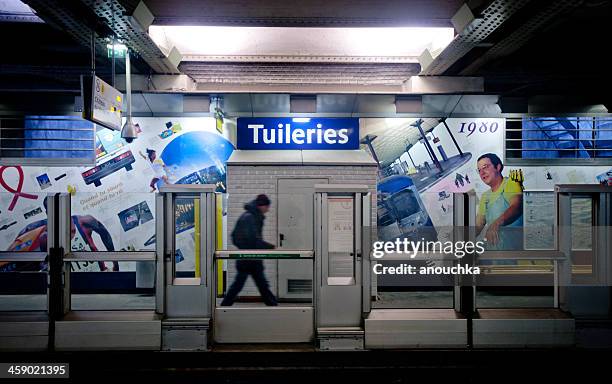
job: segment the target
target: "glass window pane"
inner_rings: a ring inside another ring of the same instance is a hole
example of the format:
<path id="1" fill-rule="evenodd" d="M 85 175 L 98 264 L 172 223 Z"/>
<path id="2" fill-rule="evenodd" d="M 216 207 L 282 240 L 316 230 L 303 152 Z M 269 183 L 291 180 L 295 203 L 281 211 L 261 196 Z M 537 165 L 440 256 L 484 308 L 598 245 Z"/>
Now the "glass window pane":
<path id="1" fill-rule="evenodd" d="M 129 264 L 131 268 L 114 273 L 88 272 L 70 273 L 71 305 L 72 310 L 151 310 L 155 308 L 155 261 L 139 261 L 120 264 Z M 105 264 L 110 266 L 114 263 L 106 260 Z"/>
<path id="2" fill-rule="evenodd" d="M 597 157 L 612 157 L 612 120 L 603 118 L 597 118 L 595 123 L 597 131 L 596 132 L 596 145 L 598 149 L 596 153 Z"/>
<path id="3" fill-rule="evenodd" d="M 123 192 L 124 182 L 109 183 L 96 187 L 100 191 L 92 192 L 76 192 L 71 197 L 71 250 L 81 252 L 132 251 L 155 250 L 155 195 L 151 193 L 139 193 Z M 123 271 L 135 271 L 134 262 L 72 262 L 71 269 L 76 272 Z M 121 192 L 121 199 L 116 198 Z"/>
<path id="4" fill-rule="evenodd" d="M 522 158 L 531 159 L 576 158 L 585 159 L 612 156 L 612 120 L 607 118 L 579 117 L 538 117 L 536 118 L 523 118 L 520 139 L 516 140 L 520 136 L 512 133 L 512 122 L 507 123 L 510 130 L 506 135 L 507 140 L 506 145 L 507 157 L 516 157 L 519 152 Z M 517 152 L 517 143 L 521 144 Z"/>
<path id="5" fill-rule="evenodd" d="M 43 262 L 0 262 L 0 312 L 5 311 L 22 311 L 47 310 L 47 265 Z"/>
<path id="6" fill-rule="evenodd" d="M 189 197 L 175 198 L 175 256 L 174 260 L 175 266 L 175 277 L 201 277 L 201 269 L 199 263 L 201 250 L 200 247 L 200 224 L 199 220 L 201 207 L 199 198 Z"/>
<path id="7" fill-rule="evenodd" d="M 572 250 L 592 250 L 592 200 L 589 198 L 573 198 L 571 201 Z"/>

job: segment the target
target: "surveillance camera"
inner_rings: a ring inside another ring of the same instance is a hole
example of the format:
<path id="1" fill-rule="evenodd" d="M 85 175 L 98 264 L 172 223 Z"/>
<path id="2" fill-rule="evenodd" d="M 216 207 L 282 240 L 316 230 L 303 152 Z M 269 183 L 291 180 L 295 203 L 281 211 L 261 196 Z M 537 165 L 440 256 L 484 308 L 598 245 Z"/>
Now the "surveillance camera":
<path id="1" fill-rule="evenodd" d="M 121 131 L 121 137 L 126 140 L 127 143 L 131 143 L 137 136 L 137 130 L 135 125 L 132 121 L 130 116 L 127 120 Z"/>

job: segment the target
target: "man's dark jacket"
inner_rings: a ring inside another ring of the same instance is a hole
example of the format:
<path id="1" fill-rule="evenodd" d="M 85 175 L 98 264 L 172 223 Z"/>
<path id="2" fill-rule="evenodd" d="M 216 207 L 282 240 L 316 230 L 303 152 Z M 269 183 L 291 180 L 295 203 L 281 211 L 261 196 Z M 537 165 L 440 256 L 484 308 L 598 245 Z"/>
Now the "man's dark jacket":
<path id="1" fill-rule="evenodd" d="M 273 249 L 275 246 L 263 240 L 262 234 L 263 224 L 265 217 L 259 210 L 256 205 L 255 200 L 245 205 L 245 211 L 239 218 L 231 235 L 233 244 L 240 249 Z"/>

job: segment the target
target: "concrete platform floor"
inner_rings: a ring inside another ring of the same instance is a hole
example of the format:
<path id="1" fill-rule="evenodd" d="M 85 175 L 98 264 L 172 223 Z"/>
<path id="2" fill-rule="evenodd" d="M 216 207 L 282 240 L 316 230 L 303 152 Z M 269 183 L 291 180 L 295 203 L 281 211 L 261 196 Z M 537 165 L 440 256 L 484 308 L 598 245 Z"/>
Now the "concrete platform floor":
<path id="1" fill-rule="evenodd" d="M 140 309 L 149 310 L 155 309 L 155 296 L 151 295 L 131 294 L 73 294 L 72 299 L 72 309 L 77 310 L 136 310 Z M 453 308 L 453 297 L 452 292 L 433 292 L 378 292 L 378 301 L 372 302 L 372 307 L 377 308 Z M 552 296 L 526 296 L 496 295 L 484 292 L 478 292 L 476 302 L 479 308 L 543 308 L 552 306 Z M 0 295 L 0 311 L 44 311 L 47 307 L 47 297 L 43 295 Z M 235 306 L 256 306 L 263 305 L 263 303 L 252 302 L 254 303 L 236 303 Z M 280 303 L 281 306 L 305 305 L 303 303 Z M 217 304 L 221 304 L 219 299 Z"/>
<path id="2" fill-rule="evenodd" d="M 72 309 L 77 310 L 155 310 L 155 299 L 154 295 L 132 294 L 72 294 Z M 377 301 L 373 302 L 373 308 L 452 308 L 453 304 L 452 292 L 442 292 L 430 291 L 428 292 L 379 292 Z M 486 308 L 551 307 L 553 300 L 552 296 L 532 296 L 498 295 L 478 291 L 477 298 L 477 305 L 481 308 Z M 12 311 L 45 310 L 47 305 L 45 295 L 0 295 L 0 311 Z M 235 306 L 258 306 L 264 303 L 249 302 L 247 303 L 236 303 Z M 289 303 L 280 303 L 281 306 L 288 306 L 303 305 L 303 303 Z M 219 299 L 217 304 L 221 304 Z"/>

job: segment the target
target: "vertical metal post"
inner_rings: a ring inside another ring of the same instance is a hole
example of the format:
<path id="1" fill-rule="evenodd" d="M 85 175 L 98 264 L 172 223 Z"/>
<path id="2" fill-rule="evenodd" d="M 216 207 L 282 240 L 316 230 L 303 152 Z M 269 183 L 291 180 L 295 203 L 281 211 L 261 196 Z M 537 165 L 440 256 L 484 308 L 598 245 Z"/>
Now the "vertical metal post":
<path id="1" fill-rule="evenodd" d="M 111 76 L 111 84 L 114 88 L 115 86 L 115 41 L 116 43 L 115 34 L 115 10 L 114 5 L 115 7 L 114 1 L 111 1 L 111 11 L 112 23 L 111 27 L 113 34 L 111 42 L 112 51 L 111 72 L 112 72 Z"/>
<path id="2" fill-rule="evenodd" d="M 195 278 L 200 278 L 201 284 L 205 285 L 204 282 L 205 281 L 202 277 L 202 268 L 206 269 L 202 264 L 202 254 L 206 251 L 202 246 L 202 235 L 206 233 L 206 229 L 205 225 L 204 220 L 201 219 L 201 210 L 205 210 L 205 194 L 200 194 L 200 199 L 194 198 L 194 251 L 195 273 Z"/>
<path id="3" fill-rule="evenodd" d="M 160 314 L 164 313 L 165 309 L 164 306 L 166 285 L 165 287 L 164 269 L 165 263 L 164 257 L 165 253 L 165 224 L 164 194 L 158 192 L 155 197 L 156 233 L 155 231 L 156 255 L 156 274 L 155 281 L 156 303 L 156 312 Z"/>
<path id="4" fill-rule="evenodd" d="M 466 318 L 467 324 L 467 342 L 469 348 L 473 347 L 473 320 L 476 311 L 475 296 L 476 289 L 474 276 L 461 276 L 456 279 L 455 294 L 455 310 L 461 313 Z M 472 237 L 471 228 L 473 224 L 471 215 L 475 215 L 475 197 L 467 193 L 456 193 L 454 196 L 454 209 L 453 213 L 454 233 L 454 241 L 469 241 Z M 470 265 L 475 265 L 475 255 L 473 254 L 466 254 L 460 261 Z"/>
<path id="5" fill-rule="evenodd" d="M 557 293 L 558 307 L 563 310 L 567 310 L 567 287 L 571 281 L 571 255 L 572 251 L 571 215 L 571 193 L 563 193 L 555 191 L 557 210 L 556 208 L 557 238 L 558 250 L 563 254 L 564 258 L 563 263 L 557 266 L 558 284 Z"/>
<path id="6" fill-rule="evenodd" d="M 464 209 L 465 199 L 463 193 L 453 193 L 453 242 L 462 241 L 467 237 L 466 232 L 464 214 Z M 456 312 L 461 312 L 461 293 L 462 281 L 459 275 L 455 275 L 454 280 L 454 286 L 453 290 L 454 296 L 454 303 L 453 307 Z"/>
<path id="7" fill-rule="evenodd" d="M 376 137 L 376 136 L 367 135 L 361 142 L 362 144 L 366 144 L 372 156 L 376 162 L 380 170 L 380 162 L 373 147 L 372 143 Z"/>
<path id="8" fill-rule="evenodd" d="M 558 260 L 553 260 L 553 286 L 554 290 L 553 295 L 553 308 L 558 309 L 559 307 L 559 277 Z"/>
<path id="9" fill-rule="evenodd" d="M 47 214 L 47 236 L 48 285 L 47 288 L 49 325 L 48 334 L 48 349 L 53 352 L 55 348 L 55 321 L 61 318 L 63 311 L 62 273 L 63 257 L 63 251 L 59 246 L 59 235 L 58 226 L 59 222 L 57 213 L 58 209 L 59 194 L 48 194 L 46 198 Z"/>
<path id="10" fill-rule="evenodd" d="M 114 35 L 111 42 L 112 49 L 112 53 L 111 70 L 111 83 L 114 88 L 115 86 L 115 70 L 116 72 L 115 65 L 115 40 Z"/>
<path id="11" fill-rule="evenodd" d="M 431 146 L 428 141 L 426 136 L 422 128 L 423 119 L 418 119 L 415 123 L 411 124 L 412 126 L 416 127 L 419 131 L 426 147 L 435 166 L 441 171 L 444 171 L 434 152 Z"/>
<path id="12" fill-rule="evenodd" d="M 371 247 L 371 194 L 369 193 L 362 195 L 362 231 L 363 235 L 362 242 L 362 289 L 362 312 L 367 315 L 371 310 L 371 278 L 372 264 L 370 259 Z"/>
<path id="13" fill-rule="evenodd" d="M 464 156 L 464 154 L 457 142 L 448 125 L 446 121 L 446 118 L 445 118 L 438 120 L 441 122 L 442 122 L 451 138 L 459 153 L 462 158 Z"/>
<path id="14" fill-rule="evenodd" d="M 314 327 L 315 331 L 319 322 L 319 311 L 318 311 L 320 296 L 320 292 L 322 284 L 322 256 L 321 258 L 322 250 L 322 242 L 321 238 L 322 224 L 321 213 L 322 207 L 322 193 L 315 193 L 314 198 L 314 251 L 312 265 L 313 263 L 313 282 L 312 286 L 313 294 L 313 300 L 312 304 L 314 309 Z"/>
<path id="15" fill-rule="evenodd" d="M 63 193 L 59 195 L 58 210 L 58 244 L 61 251 L 61 256 L 65 255 L 71 252 L 71 228 L 72 224 L 71 209 L 71 195 L 67 193 Z M 61 260 L 62 297 L 62 316 L 71 310 L 71 277 L 71 264 L 64 262 L 62 257 Z"/>
<path id="16" fill-rule="evenodd" d="M 359 267 L 360 262 L 362 259 L 362 253 L 361 249 L 362 245 L 361 240 L 361 231 L 356 229 L 361 227 L 362 201 L 362 196 L 359 192 L 353 195 L 354 207 L 354 247 L 353 270 L 353 276 L 358 284 L 361 279 L 361 271 Z"/>
<path id="17" fill-rule="evenodd" d="M 90 38 L 90 44 L 91 64 L 91 73 L 93 77 L 95 75 L 96 65 L 96 58 L 95 37 L 95 32 L 92 28 Z"/>
<path id="18" fill-rule="evenodd" d="M 175 265 L 174 261 L 175 255 L 175 247 L 174 243 L 175 239 L 175 223 L 174 198 L 173 193 L 169 192 L 164 193 L 165 207 L 164 214 L 165 218 L 165 239 L 164 244 L 165 248 L 164 253 L 165 283 L 165 287 L 172 285 L 175 273 L 174 269 Z"/>
<path id="19" fill-rule="evenodd" d="M 128 119 L 131 119 L 132 100 L 131 95 L 131 65 L 129 49 L 125 53 L 125 67 L 126 65 L 125 71 L 126 87 L 127 115 Z"/>

